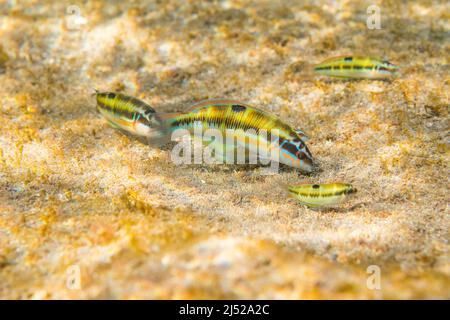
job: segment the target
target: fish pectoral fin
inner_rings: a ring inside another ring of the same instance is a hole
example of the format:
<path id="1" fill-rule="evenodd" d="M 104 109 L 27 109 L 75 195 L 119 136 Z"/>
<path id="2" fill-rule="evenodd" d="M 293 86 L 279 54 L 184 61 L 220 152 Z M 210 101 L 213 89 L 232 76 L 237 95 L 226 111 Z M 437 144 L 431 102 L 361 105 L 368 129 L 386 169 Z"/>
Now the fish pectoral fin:
<path id="1" fill-rule="evenodd" d="M 122 131 L 126 131 L 124 130 L 118 125 L 111 120 L 107 119 L 108 124 L 112 127 L 112 128 L 121 130 Z"/>
<path id="2" fill-rule="evenodd" d="M 324 206 L 324 205 L 308 203 L 309 202 L 302 201 L 298 199 L 296 199 L 300 204 L 309 208 L 310 209 L 318 209 L 326 206 Z"/>

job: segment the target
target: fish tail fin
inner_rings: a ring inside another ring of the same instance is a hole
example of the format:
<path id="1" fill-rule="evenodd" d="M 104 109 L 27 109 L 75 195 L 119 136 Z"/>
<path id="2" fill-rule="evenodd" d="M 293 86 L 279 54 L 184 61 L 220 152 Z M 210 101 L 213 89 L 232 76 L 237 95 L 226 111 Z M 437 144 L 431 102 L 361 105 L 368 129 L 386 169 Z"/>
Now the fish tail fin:
<path id="1" fill-rule="evenodd" d="M 95 88 L 90 89 L 94 91 L 94 93 L 93 91 L 90 95 L 91 97 L 96 96 L 101 92 Z"/>

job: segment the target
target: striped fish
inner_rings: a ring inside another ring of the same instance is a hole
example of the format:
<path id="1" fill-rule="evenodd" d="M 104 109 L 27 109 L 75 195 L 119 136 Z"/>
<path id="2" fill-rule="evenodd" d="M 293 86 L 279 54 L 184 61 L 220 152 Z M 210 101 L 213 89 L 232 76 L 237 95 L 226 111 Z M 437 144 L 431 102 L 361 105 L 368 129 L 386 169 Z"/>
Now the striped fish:
<path id="1" fill-rule="evenodd" d="M 96 90 L 97 108 L 100 113 L 108 122 L 112 127 L 133 135 L 144 137 L 154 136 L 159 139 L 160 135 L 161 124 L 155 111 L 151 106 L 140 100 L 130 96 L 112 92 L 97 92 Z"/>
<path id="2" fill-rule="evenodd" d="M 332 183 L 330 184 L 306 184 L 295 186 L 289 186 L 288 189 L 291 196 L 298 200 L 302 204 L 312 208 L 331 206 L 337 205 L 343 202 L 347 196 L 347 195 L 352 194 L 357 192 L 357 189 L 350 184 L 340 183 Z"/>
<path id="3" fill-rule="evenodd" d="M 193 136 L 195 133 L 195 128 L 201 127 L 203 132 L 207 129 L 218 129 L 225 138 L 227 130 L 242 130 L 244 134 L 237 134 L 236 147 L 243 147 L 248 152 L 256 154 L 261 158 L 261 154 L 270 154 L 272 148 L 278 148 L 273 152 L 277 154 L 278 162 L 307 172 L 312 172 L 314 166 L 312 156 L 308 148 L 305 143 L 308 139 L 307 135 L 301 130 L 296 130 L 276 117 L 266 112 L 234 100 L 207 100 L 195 104 L 185 112 L 166 116 L 162 115 L 161 118 L 165 120 L 171 132 L 178 129 L 187 129 Z M 276 146 L 271 143 L 271 138 L 278 138 L 278 143 Z M 275 129 L 278 134 L 274 137 L 271 136 Z M 262 135 L 263 130 L 268 135 Z"/>
<path id="4" fill-rule="evenodd" d="M 341 56 L 325 60 L 314 67 L 314 71 L 318 74 L 333 77 L 340 78 L 373 79 L 384 79 L 392 77 L 398 69 L 398 67 L 385 60 L 377 59 L 379 58 L 363 57 Z"/>
<path id="5" fill-rule="evenodd" d="M 97 93 L 97 100 L 98 108 L 104 117 L 115 127 L 136 135 L 144 136 L 149 139 L 168 142 L 171 136 L 176 130 L 183 129 L 194 137 L 200 127 L 202 133 L 208 129 L 218 129 L 223 135 L 224 153 L 218 156 L 223 157 L 229 156 L 228 150 L 235 148 L 243 148 L 246 153 L 263 154 L 276 154 L 278 162 L 310 173 L 314 167 L 312 156 L 305 143 L 308 138 L 302 130 L 296 130 L 276 117 L 258 109 L 234 100 L 208 100 L 195 104 L 185 112 L 175 113 L 157 113 L 149 106 L 139 100 L 121 95 L 109 93 Z M 232 147 L 227 145 L 227 130 L 233 130 L 236 134 Z M 273 138 L 278 138 L 278 144 L 271 143 Z M 271 134 L 277 132 L 276 137 Z"/>

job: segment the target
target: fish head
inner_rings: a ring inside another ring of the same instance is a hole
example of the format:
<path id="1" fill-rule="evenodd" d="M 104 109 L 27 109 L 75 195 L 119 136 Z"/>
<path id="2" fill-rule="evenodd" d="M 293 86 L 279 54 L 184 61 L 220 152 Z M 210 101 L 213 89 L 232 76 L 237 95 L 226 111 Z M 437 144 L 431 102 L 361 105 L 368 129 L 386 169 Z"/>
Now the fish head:
<path id="1" fill-rule="evenodd" d="M 297 139 L 283 141 L 280 145 L 280 157 L 279 162 L 292 167 L 297 168 L 303 171 L 308 172 L 312 172 L 315 168 L 312 155 L 303 140 L 296 138 Z"/>

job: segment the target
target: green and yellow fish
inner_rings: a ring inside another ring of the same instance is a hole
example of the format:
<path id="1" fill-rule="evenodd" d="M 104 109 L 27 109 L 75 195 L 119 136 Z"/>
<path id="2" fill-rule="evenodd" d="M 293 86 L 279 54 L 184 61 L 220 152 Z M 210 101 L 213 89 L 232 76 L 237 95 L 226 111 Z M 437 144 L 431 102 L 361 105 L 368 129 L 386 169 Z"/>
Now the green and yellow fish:
<path id="1" fill-rule="evenodd" d="M 356 79 L 384 79 L 392 77 L 398 69 L 398 67 L 385 60 L 369 57 L 364 57 L 340 56 L 338 57 L 328 59 L 317 65 L 314 68 L 315 73 L 322 75 L 339 78 Z"/>
<path id="2" fill-rule="evenodd" d="M 159 122 L 157 119 L 155 110 L 150 106 L 144 102 L 133 97 L 111 92 L 96 92 L 97 108 L 100 113 L 107 121 L 113 127 L 137 136 L 146 137 L 150 135 L 155 131 L 153 128 L 158 127 Z"/>
<path id="3" fill-rule="evenodd" d="M 289 186 L 288 189 L 292 197 L 296 199 L 302 204 L 312 208 L 325 207 L 337 205 L 343 202 L 348 195 L 358 192 L 351 184 L 339 183 L 331 183 L 329 184 L 306 184 L 295 186 Z"/>
<path id="4" fill-rule="evenodd" d="M 233 140 L 233 145 L 225 145 L 229 142 L 223 138 L 224 149 L 235 148 L 236 144 L 258 154 L 269 154 L 275 150 L 278 162 L 310 173 L 314 167 L 312 156 L 305 142 L 308 138 L 302 130 L 295 130 L 275 116 L 261 110 L 234 100 L 208 100 L 195 104 L 185 112 L 173 113 L 159 113 L 143 102 L 133 98 L 110 92 L 96 93 L 98 109 L 113 127 L 123 130 L 135 135 L 146 137 L 150 140 L 169 141 L 172 134 L 179 129 L 183 129 L 194 137 L 199 128 L 203 130 L 214 129 L 226 135 L 226 130 L 235 130 L 238 139 Z M 271 143 L 275 135 L 278 140 L 278 144 Z"/>

